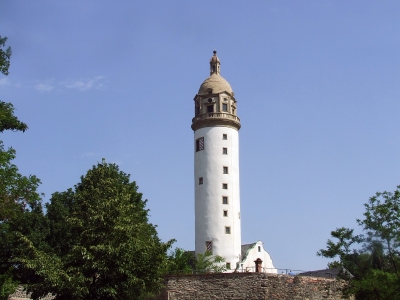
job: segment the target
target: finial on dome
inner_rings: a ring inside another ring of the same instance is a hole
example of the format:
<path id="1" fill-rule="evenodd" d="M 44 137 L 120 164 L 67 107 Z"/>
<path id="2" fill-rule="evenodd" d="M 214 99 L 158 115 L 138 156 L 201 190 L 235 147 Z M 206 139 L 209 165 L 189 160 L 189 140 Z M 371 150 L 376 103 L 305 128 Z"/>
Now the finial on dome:
<path id="1" fill-rule="evenodd" d="M 215 74 L 219 74 L 220 72 L 220 63 L 219 59 L 216 54 L 217 54 L 217 51 L 215 50 L 214 49 L 213 54 L 214 54 L 211 59 L 210 62 L 210 75 Z"/>

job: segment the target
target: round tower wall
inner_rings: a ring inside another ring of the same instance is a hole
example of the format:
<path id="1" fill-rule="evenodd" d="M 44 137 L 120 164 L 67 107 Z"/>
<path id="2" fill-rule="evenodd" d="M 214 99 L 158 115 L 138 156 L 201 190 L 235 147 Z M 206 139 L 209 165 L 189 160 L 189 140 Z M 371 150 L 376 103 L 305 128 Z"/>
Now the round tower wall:
<path id="1" fill-rule="evenodd" d="M 229 127 L 215 126 L 200 128 L 194 132 L 194 136 L 195 166 L 194 170 L 195 192 L 195 250 L 196 254 L 206 252 L 207 242 L 212 242 L 212 254 L 223 256 L 228 264 L 229 262 L 233 270 L 239 261 L 241 250 L 240 201 L 239 168 L 239 137 L 237 129 Z M 204 140 L 204 149 L 197 151 L 197 140 L 203 138 Z M 224 203 L 223 197 L 227 197 L 227 204 Z M 226 232 L 226 228 L 230 228 L 230 233 Z M 227 189 L 224 189 L 223 184 L 227 184 Z M 224 166 L 226 168 L 227 174 L 224 174 Z M 223 152 L 226 147 L 226 154 Z"/>

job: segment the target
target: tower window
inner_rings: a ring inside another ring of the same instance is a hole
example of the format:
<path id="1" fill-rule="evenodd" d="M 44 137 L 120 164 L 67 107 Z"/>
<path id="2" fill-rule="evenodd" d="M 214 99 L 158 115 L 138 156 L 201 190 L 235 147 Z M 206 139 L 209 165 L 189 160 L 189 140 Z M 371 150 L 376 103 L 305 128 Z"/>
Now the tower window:
<path id="1" fill-rule="evenodd" d="M 223 112 L 227 112 L 228 110 L 228 105 L 224 103 L 223 105 L 222 103 L 222 110 Z"/>
<path id="2" fill-rule="evenodd" d="M 223 183 L 222 186 L 223 189 L 228 189 L 228 184 L 227 183 Z"/>
<path id="3" fill-rule="evenodd" d="M 212 253 L 212 241 L 206 241 L 206 251 L 210 253 L 211 255 Z"/>
<path id="4" fill-rule="evenodd" d="M 231 234 L 231 227 L 225 227 L 225 234 Z"/>
<path id="5" fill-rule="evenodd" d="M 227 196 L 223 196 L 222 199 L 222 204 L 228 204 L 228 197 Z"/>
<path id="6" fill-rule="evenodd" d="M 223 154 L 227 155 L 228 153 L 228 149 L 227 148 L 223 148 Z"/>
<path id="7" fill-rule="evenodd" d="M 226 269 L 229 270 L 231 269 L 231 263 L 228 263 L 227 261 L 226 265 Z"/>
<path id="8" fill-rule="evenodd" d="M 262 247 L 258 246 L 258 252 L 261 252 L 261 248 Z"/>
<path id="9" fill-rule="evenodd" d="M 203 150 L 204 150 L 204 137 L 202 137 L 196 140 L 196 152 Z"/>
<path id="10" fill-rule="evenodd" d="M 214 112 L 214 106 L 212 105 L 208 105 L 207 108 L 207 112 L 210 113 Z"/>
<path id="11" fill-rule="evenodd" d="M 213 72 L 215 72 L 215 65 L 213 65 Z"/>
<path id="12" fill-rule="evenodd" d="M 203 177 L 200 177 L 199 180 L 199 185 L 202 185 L 203 183 Z"/>
<path id="13" fill-rule="evenodd" d="M 223 134 L 222 138 L 223 140 L 227 140 L 227 134 Z"/>
<path id="14" fill-rule="evenodd" d="M 223 211 L 223 216 L 226 217 L 228 217 L 228 211 L 226 210 Z"/>
<path id="15" fill-rule="evenodd" d="M 238 212 L 238 217 L 240 220 L 240 212 Z"/>
<path id="16" fill-rule="evenodd" d="M 224 166 L 223 169 L 223 174 L 228 174 L 228 167 Z"/>

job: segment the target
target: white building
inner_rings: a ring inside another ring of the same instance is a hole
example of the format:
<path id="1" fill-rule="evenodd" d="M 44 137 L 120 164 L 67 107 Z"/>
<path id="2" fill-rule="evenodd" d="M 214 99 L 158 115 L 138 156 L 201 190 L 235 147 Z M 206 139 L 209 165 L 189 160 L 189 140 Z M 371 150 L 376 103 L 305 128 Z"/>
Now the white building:
<path id="1" fill-rule="evenodd" d="M 240 186 L 239 177 L 239 138 L 240 120 L 237 116 L 237 103 L 230 85 L 220 74 L 220 63 L 215 50 L 210 62 L 210 76 L 202 83 L 198 92 L 194 97 L 195 107 L 195 116 L 192 120 L 192 128 L 194 132 L 194 150 L 195 154 L 194 163 L 195 197 L 195 254 L 203 253 L 208 250 L 214 255 L 219 255 L 225 258 L 228 269 L 233 270 L 260 269 L 276 272 L 269 254 L 263 249 L 262 242 L 241 246 Z"/>

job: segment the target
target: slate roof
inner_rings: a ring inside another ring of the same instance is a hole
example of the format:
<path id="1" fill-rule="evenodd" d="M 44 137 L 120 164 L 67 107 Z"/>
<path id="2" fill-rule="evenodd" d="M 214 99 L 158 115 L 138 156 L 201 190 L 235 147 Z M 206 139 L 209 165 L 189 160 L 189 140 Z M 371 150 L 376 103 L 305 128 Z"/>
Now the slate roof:
<path id="1" fill-rule="evenodd" d="M 241 245 L 241 262 L 244 262 L 245 261 L 247 257 L 248 251 L 254 247 L 256 243 L 253 243 L 249 244 Z"/>

